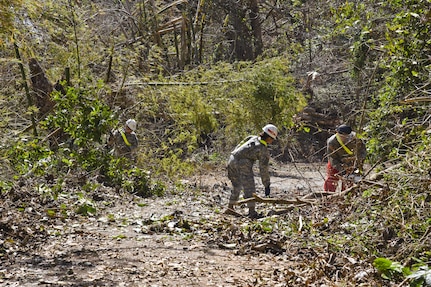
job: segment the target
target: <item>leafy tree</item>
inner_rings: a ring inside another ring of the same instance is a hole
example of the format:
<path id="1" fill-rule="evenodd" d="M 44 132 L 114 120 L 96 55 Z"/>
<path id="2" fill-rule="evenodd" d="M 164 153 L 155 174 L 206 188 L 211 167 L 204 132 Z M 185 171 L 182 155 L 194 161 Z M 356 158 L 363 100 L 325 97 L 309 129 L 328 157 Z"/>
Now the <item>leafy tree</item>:
<path id="1" fill-rule="evenodd" d="M 431 61 L 428 56 L 431 50 L 431 43 L 429 36 L 431 27 L 430 22 L 426 20 L 430 13 L 428 1 L 409 1 L 401 5 L 399 1 L 389 1 L 386 5 L 398 10 L 391 22 L 389 22 L 386 36 L 387 42 L 384 47 L 387 55 L 381 65 L 386 70 L 381 89 L 373 98 L 377 108 L 371 114 L 372 121 L 370 125 L 371 135 L 376 138 L 375 145 L 371 146 L 382 156 L 384 154 L 390 157 L 397 157 L 400 153 L 404 153 L 407 147 L 417 140 L 423 130 L 423 126 L 419 123 L 424 121 L 428 114 L 428 108 L 420 104 L 420 99 L 426 91 L 429 81 L 429 75 L 431 71 Z"/>
<path id="2" fill-rule="evenodd" d="M 0 23 L 0 35 L 10 35 L 10 34 L 14 29 L 14 19 L 16 15 L 16 10 L 17 12 L 20 8 L 22 4 L 22 0 L 1 0 L 0 3 L 0 16 L 2 20 Z M 0 37 L 0 45 L 2 45 L 3 44 Z"/>

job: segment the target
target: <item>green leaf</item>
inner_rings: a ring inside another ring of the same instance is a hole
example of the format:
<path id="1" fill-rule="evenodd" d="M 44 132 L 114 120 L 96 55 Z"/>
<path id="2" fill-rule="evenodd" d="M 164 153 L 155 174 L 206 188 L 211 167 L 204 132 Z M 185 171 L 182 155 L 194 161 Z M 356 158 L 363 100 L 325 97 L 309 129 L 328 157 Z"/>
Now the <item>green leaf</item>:
<path id="1" fill-rule="evenodd" d="M 56 213 L 54 210 L 48 209 L 46 212 L 49 217 L 54 217 Z"/>
<path id="2" fill-rule="evenodd" d="M 392 264 L 392 261 L 386 258 L 376 258 L 373 263 L 374 267 L 376 267 L 378 271 L 381 271 L 388 270 Z"/>

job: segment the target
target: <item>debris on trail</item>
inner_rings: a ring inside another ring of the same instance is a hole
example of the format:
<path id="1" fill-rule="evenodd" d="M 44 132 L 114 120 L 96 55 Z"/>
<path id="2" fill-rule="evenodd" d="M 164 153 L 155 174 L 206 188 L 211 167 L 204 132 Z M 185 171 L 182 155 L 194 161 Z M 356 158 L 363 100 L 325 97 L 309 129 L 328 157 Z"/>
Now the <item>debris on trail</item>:
<path id="1" fill-rule="evenodd" d="M 242 200 L 237 202 L 236 205 L 239 205 L 244 204 L 250 202 L 270 203 L 273 204 L 290 204 L 294 205 L 301 204 L 299 205 L 306 204 L 310 204 L 314 203 L 312 202 L 298 198 L 291 200 L 280 198 L 264 198 L 259 196 L 255 193 L 254 192 L 253 197 Z"/>
<path id="2" fill-rule="evenodd" d="M 70 183 L 68 192 L 60 193 L 56 202 L 47 196 L 49 184 L 35 196 L 33 186 L 43 186 L 30 180 L 21 186 L 1 195 L 0 244 L 0 284 L 16 284 L 20 286 L 48 286 L 52 285 L 71 286 L 119 286 L 120 282 L 126 286 L 276 286 L 320 286 L 331 284 L 346 286 L 356 286 L 360 284 L 382 286 L 379 276 L 365 255 L 365 248 L 359 240 L 358 232 L 371 232 L 375 227 L 365 221 L 358 224 L 348 223 L 347 218 L 356 216 L 355 209 L 368 203 L 351 192 L 348 201 L 339 193 L 319 197 L 305 189 L 298 189 L 306 179 L 315 192 L 320 189 L 323 180 L 319 176 L 318 172 L 309 170 L 310 166 L 301 165 L 302 176 L 297 176 L 289 166 L 285 166 L 274 178 L 274 198 L 264 198 L 256 194 L 252 199 L 242 200 L 238 205 L 237 216 L 225 215 L 220 210 L 223 206 L 227 206 L 230 190 L 220 182 L 228 182 L 221 173 L 189 179 L 181 192 L 170 193 L 160 198 L 141 198 L 129 193 L 120 193 L 114 189 L 103 187 L 85 192 Z M 244 202 L 255 200 L 258 208 L 268 216 L 254 221 L 241 214 L 245 211 Z M 72 212 L 82 206 L 92 206 L 96 212 L 79 214 Z M 396 235 L 386 236 L 387 245 L 399 239 Z M 279 204 L 283 209 L 276 209 Z"/>

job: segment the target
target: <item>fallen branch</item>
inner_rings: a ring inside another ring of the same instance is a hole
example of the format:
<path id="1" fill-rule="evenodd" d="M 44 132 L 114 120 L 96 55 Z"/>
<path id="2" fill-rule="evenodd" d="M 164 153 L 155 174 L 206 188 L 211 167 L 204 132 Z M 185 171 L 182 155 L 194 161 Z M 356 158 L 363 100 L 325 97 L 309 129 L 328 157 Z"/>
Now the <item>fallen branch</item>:
<path id="1" fill-rule="evenodd" d="M 302 200 L 312 199 L 321 198 L 332 198 L 342 196 L 350 192 L 360 186 L 358 185 L 360 184 L 355 184 L 350 187 L 342 191 L 338 192 L 328 192 L 324 191 L 320 192 L 314 192 L 302 197 Z"/>
<path id="2" fill-rule="evenodd" d="M 227 208 L 225 212 L 223 213 L 227 215 L 232 215 L 238 217 L 243 217 L 245 216 L 231 208 Z"/>
<path id="3" fill-rule="evenodd" d="M 417 97 L 413 98 L 405 99 L 402 101 L 401 102 L 402 104 L 406 104 L 418 102 L 431 102 L 431 97 L 427 96 L 423 96 L 421 97 Z"/>
<path id="4" fill-rule="evenodd" d="M 284 210 L 272 211 L 270 215 L 278 215 L 286 213 L 292 210 L 296 206 L 303 207 L 301 206 L 316 204 L 318 199 L 325 198 L 333 198 L 343 196 L 358 188 L 361 183 L 383 187 L 385 186 L 380 183 L 362 179 L 357 183 L 342 191 L 336 192 L 329 192 L 323 191 L 310 193 L 300 198 L 293 199 L 271 198 L 263 198 L 259 196 L 255 193 L 253 193 L 253 197 L 247 198 L 239 201 L 234 204 L 236 205 L 240 205 L 251 202 L 255 202 L 275 204 L 287 204 L 292 205 Z"/>
<path id="5" fill-rule="evenodd" d="M 372 186 L 377 186 L 383 188 L 387 186 L 387 184 L 384 184 L 379 182 L 368 180 L 361 180 L 361 182 L 365 183 Z"/>
<path id="6" fill-rule="evenodd" d="M 278 198 L 263 198 L 254 193 L 253 197 L 242 200 L 237 202 L 236 205 L 239 205 L 244 204 L 250 202 L 270 203 L 273 204 L 291 204 L 295 205 L 304 204 L 311 204 L 315 203 L 307 200 L 301 199 L 296 198 L 295 200 L 290 200 Z"/>
<path id="7" fill-rule="evenodd" d="M 359 184 L 355 184 L 346 189 L 342 191 L 338 192 L 332 194 L 327 196 L 327 198 L 332 198 L 346 195 L 348 193 L 359 187 Z"/>
<path id="8" fill-rule="evenodd" d="M 296 207 L 302 207 L 308 205 L 306 204 L 302 204 L 300 205 L 292 205 L 284 209 L 273 210 L 269 211 L 268 215 L 267 216 L 277 215 L 281 215 L 286 214 L 290 212 Z"/>
<path id="9" fill-rule="evenodd" d="M 315 199 L 326 197 L 334 194 L 334 192 L 331 192 L 321 191 L 319 192 L 315 192 L 308 194 L 301 198 L 304 200 Z"/>
<path id="10" fill-rule="evenodd" d="M 367 180 L 362 179 L 356 184 L 354 184 L 348 188 L 342 191 L 338 192 L 324 192 L 326 191 L 318 192 L 314 192 L 305 196 L 300 199 L 303 200 L 314 199 L 321 198 L 333 198 L 343 196 L 360 187 L 361 184 L 364 184 L 372 186 L 377 186 L 382 188 L 386 187 L 386 185 L 378 182 Z"/>
<path id="11" fill-rule="evenodd" d="M 52 132 L 45 137 L 41 142 L 42 143 L 44 142 L 54 135 L 56 135 L 61 129 L 62 128 L 58 128 Z"/>
<path id="12" fill-rule="evenodd" d="M 373 181 L 382 179 L 384 175 L 392 171 L 393 170 L 398 168 L 402 166 L 402 164 L 401 163 L 397 163 L 375 174 L 372 174 L 370 177 L 371 181 L 372 179 Z"/>

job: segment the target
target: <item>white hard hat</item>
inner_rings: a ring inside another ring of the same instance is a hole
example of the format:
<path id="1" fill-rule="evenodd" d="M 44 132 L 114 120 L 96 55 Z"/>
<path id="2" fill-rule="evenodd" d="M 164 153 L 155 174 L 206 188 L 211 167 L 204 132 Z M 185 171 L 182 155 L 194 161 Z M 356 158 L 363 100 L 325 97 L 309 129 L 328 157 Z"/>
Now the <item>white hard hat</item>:
<path id="1" fill-rule="evenodd" d="M 266 124 L 268 125 L 264 126 L 262 130 L 271 137 L 271 138 L 276 139 L 278 134 L 278 130 L 276 126 L 272 124 Z"/>
<path id="2" fill-rule="evenodd" d="M 133 131 L 135 131 L 137 126 L 137 124 L 135 120 L 133 119 L 129 119 L 126 121 L 126 125 Z"/>

